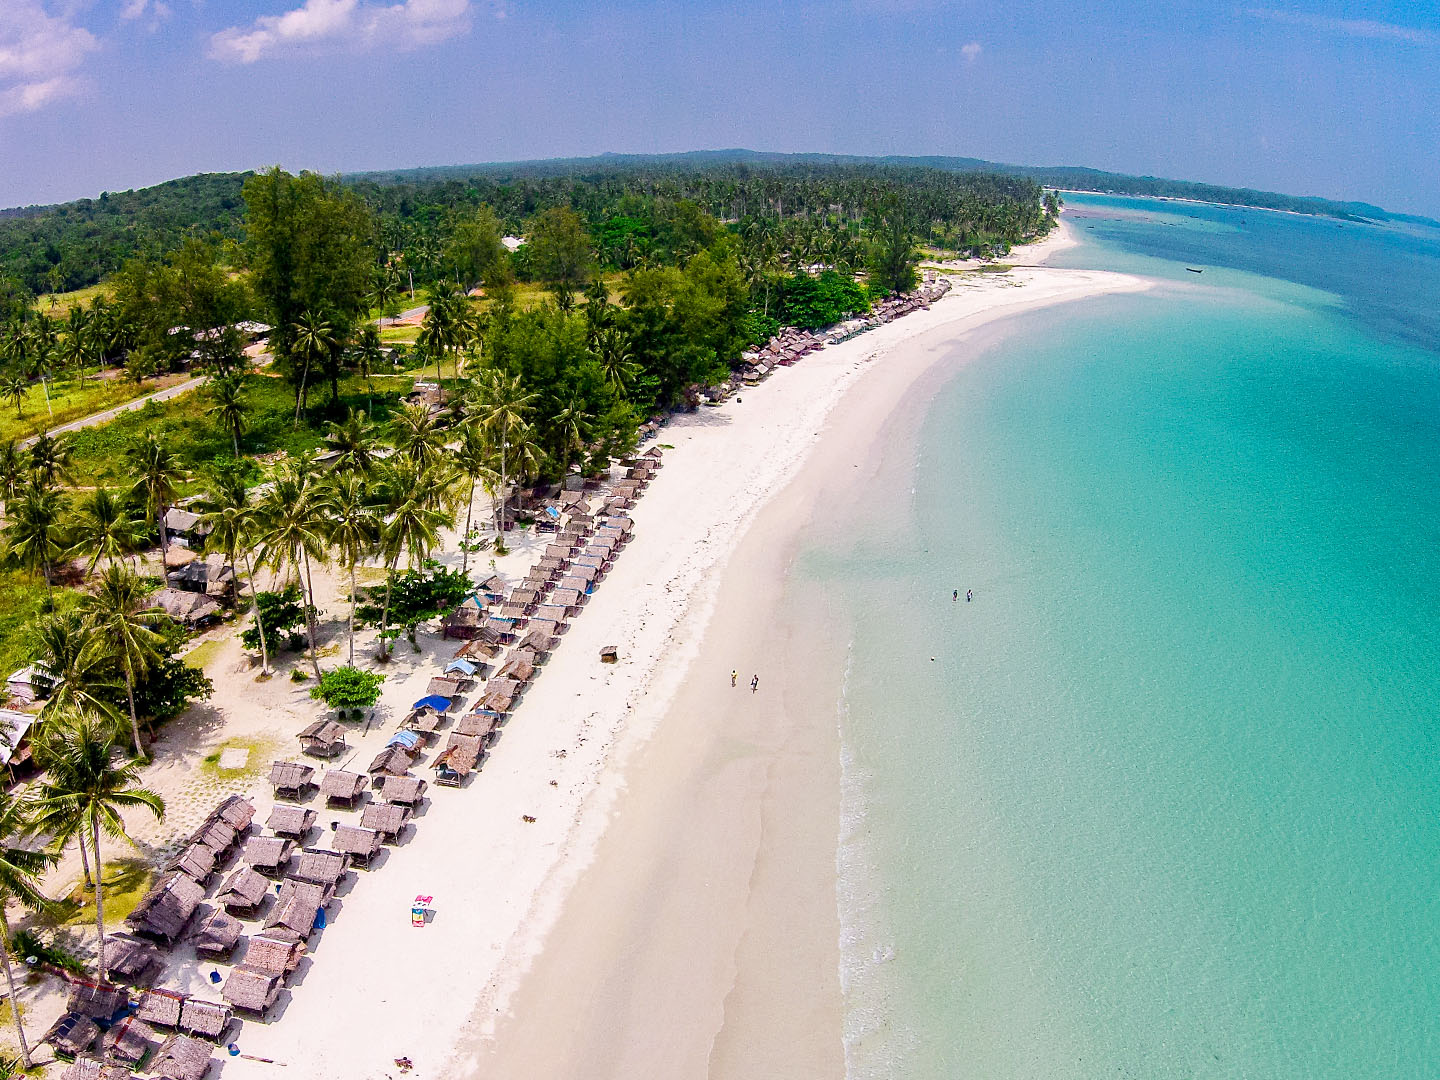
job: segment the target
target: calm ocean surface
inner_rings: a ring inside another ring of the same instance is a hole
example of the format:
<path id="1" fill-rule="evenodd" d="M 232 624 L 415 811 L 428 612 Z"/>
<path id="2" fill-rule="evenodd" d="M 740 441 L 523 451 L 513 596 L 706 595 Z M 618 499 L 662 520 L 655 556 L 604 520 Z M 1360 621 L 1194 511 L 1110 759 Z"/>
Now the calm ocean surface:
<path id="1" fill-rule="evenodd" d="M 1440 235 L 1184 204 L 1072 196 L 1080 245 L 1061 262 L 1153 274 L 1173 283 L 1147 295 L 1108 298 L 1024 317 L 1014 334 L 962 369 L 934 399 L 920 436 L 907 522 L 858 517 L 845 540 L 820 541 L 800 559 L 796 583 L 840 595 L 856 620 L 843 711 L 847 824 L 840 865 L 851 1079 L 1296 1078 L 1415 1080 L 1440 1076 L 1440 353 Z"/>

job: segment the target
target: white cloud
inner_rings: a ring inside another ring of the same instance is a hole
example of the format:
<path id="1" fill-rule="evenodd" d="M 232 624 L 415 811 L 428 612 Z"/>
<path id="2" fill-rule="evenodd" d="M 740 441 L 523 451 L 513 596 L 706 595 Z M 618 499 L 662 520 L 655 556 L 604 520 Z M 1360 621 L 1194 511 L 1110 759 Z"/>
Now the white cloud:
<path id="1" fill-rule="evenodd" d="M 3 0 L 0 4 L 0 117 L 34 111 L 58 99 L 73 95 L 80 85 L 76 72 L 87 54 L 99 46 L 88 30 L 71 24 L 67 15 L 52 16 L 39 0 Z"/>
<path id="2" fill-rule="evenodd" d="M 982 46 L 977 42 L 971 42 L 961 46 L 960 53 L 964 61 L 968 62 L 972 62 L 978 58 L 982 51 Z"/>
<path id="3" fill-rule="evenodd" d="M 1351 19 L 1266 8 L 1251 8 L 1244 12 L 1251 17 L 1356 38 L 1383 40 L 1422 45 L 1440 45 L 1440 34 L 1426 29 L 1367 19 Z"/>
<path id="4" fill-rule="evenodd" d="M 120 12 L 120 19 L 127 21 L 132 21 L 150 14 L 155 22 L 169 17 L 171 10 L 168 5 L 161 0 L 126 0 Z"/>
<path id="5" fill-rule="evenodd" d="M 299 7 L 278 15 L 259 16 L 249 27 L 231 27 L 211 37 L 210 56 L 223 61 L 247 63 L 307 49 L 324 48 L 366 49 L 380 46 L 409 48 L 436 43 L 469 30 L 472 4 L 469 0 L 404 0 L 391 4 L 345 0 L 307 0 Z"/>

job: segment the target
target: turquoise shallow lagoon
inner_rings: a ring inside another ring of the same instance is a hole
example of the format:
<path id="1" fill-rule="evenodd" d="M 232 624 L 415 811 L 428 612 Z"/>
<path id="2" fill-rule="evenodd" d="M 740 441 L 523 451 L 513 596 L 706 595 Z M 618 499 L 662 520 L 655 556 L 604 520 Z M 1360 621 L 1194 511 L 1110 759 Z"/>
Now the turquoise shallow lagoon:
<path id="1" fill-rule="evenodd" d="M 798 562 L 798 580 L 840 597 L 855 623 L 842 712 L 847 814 L 841 869 L 850 1076 L 1003 1080 L 1246 1078 L 1416 1080 L 1440 1075 L 1440 358 L 1437 352 L 1440 234 L 1339 224 L 1250 211 L 1074 196 L 1080 238 L 1063 263 L 1150 273 L 1172 282 L 1148 294 L 1106 298 L 1024 317 L 1010 336 L 955 372 L 931 402 L 916 444 L 894 448 L 914 485 L 898 509 L 893 491 L 860 502 L 844 536 L 817 540 Z"/>

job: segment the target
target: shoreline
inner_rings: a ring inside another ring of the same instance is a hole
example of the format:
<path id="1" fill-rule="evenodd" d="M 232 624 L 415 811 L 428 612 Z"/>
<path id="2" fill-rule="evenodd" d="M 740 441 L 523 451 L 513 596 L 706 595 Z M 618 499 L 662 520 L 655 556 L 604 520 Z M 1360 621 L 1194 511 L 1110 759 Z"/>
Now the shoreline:
<path id="1" fill-rule="evenodd" d="M 840 763 L 835 674 L 845 662 L 839 635 L 818 644 L 813 629 L 836 625 L 822 599 L 797 595 L 789 571 L 808 526 L 844 503 L 858 467 L 871 479 L 880 459 L 870 451 L 915 409 L 921 384 L 943 380 L 957 345 L 970 345 L 972 356 L 1008 332 L 1009 315 L 1088 296 L 1149 288 L 1149 281 L 1123 275 L 1033 267 L 960 288 L 932 309 L 812 356 L 779 379 L 745 392 L 762 400 L 789 387 L 794 402 L 765 401 L 776 419 L 810 431 L 787 473 L 752 494 L 750 508 L 731 527 L 727 551 L 713 555 L 677 614 L 672 635 L 683 648 L 648 677 L 600 785 L 613 789 L 560 859 L 575 865 L 549 882 L 550 891 L 483 995 L 451 1067 L 454 1075 L 494 1077 L 623 1075 L 832 1076 L 844 1073 L 836 875 L 840 813 Z M 822 378 L 827 399 L 819 404 L 788 381 L 806 371 Z M 1035 262 L 1075 241 L 1063 229 L 1024 253 Z M 676 420 L 661 437 L 676 439 L 666 472 L 684 459 L 679 435 L 705 423 Z M 743 692 L 748 666 L 786 675 L 763 679 L 759 695 Z M 722 678 L 734 666 L 742 671 L 742 687 L 733 693 Z M 1005 295 L 1018 282 L 1028 295 Z"/>

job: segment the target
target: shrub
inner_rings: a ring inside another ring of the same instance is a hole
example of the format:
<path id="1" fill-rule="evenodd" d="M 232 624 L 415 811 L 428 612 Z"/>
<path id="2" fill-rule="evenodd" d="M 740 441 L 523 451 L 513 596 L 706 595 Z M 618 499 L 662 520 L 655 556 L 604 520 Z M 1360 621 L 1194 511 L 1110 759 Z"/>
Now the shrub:
<path id="1" fill-rule="evenodd" d="M 323 700 L 328 707 L 338 710 L 343 714 L 353 709 L 357 718 L 360 710 L 371 707 L 378 701 L 385 676 L 377 673 L 365 671 L 347 665 L 325 672 L 317 686 L 311 689 L 312 698 Z"/>

